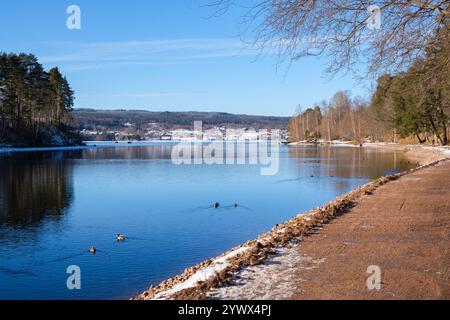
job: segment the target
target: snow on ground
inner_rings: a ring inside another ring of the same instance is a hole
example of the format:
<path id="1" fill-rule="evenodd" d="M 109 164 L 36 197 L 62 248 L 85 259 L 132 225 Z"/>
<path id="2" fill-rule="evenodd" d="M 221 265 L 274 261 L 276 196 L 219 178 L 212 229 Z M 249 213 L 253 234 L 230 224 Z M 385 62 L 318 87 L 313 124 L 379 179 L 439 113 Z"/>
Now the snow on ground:
<path id="1" fill-rule="evenodd" d="M 217 274 L 226 269 L 230 265 L 229 260 L 245 252 L 250 248 L 247 247 L 241 247 L 241 248 L 234 250 L 222 257 L 215 259 L 210 266 L 203 268 L 199 270 L 193 275 L 185 281 L 177 284 L 170 289 L 166 291 L 159 293 L 152 299 L 157 300 L 162 300 L 170 298 L 174 294 L 178 292 L 186 289 L 195 287 L 198 283 L 212 279 L 217 276 Z"/>
<path id="2" fill-rule="evenodd" d="M 292 270 L 311 269 L 317 268 L 321 263 L 325 262 L 325 258 L 316 260 L 298 253 L 298 244 L 287 248 L 277 248 L 277 254 L 266 260 L 263 264 L 244 268 L 239 274 L 235 274 L 232 284 L 219 288 L 210 290 L 207 294 L 208 299 L 233 300 L 285 300 L 291 298 L 297 288 L 292 285 L 298 279 L 298 275 Z"/>
<path id="3" fill-rule="evenodd" d="M 450 147 L 440 147 L 439 150 L 440 150 L 448 157 L 450 157 Z"/>

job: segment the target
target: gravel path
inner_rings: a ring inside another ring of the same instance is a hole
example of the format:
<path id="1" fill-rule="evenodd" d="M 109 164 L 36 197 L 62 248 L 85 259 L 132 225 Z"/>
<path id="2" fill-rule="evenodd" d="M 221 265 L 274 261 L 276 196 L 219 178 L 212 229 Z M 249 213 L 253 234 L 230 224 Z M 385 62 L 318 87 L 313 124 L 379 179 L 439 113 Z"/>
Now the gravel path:
<path id="1" fill-rule="evenodd" d="M 378 188 L 373 194 L 363 196 L 349 212 L 321 228 L 316 229 L 314 234 L 304 238 L 300 243 L 284 249 L 261 265 L 246 268 L 235 277 L 231 285 L 210 291 L 207 296 L 211 299 L 450 299 L 450 160 L 413 173 Z M 366 272 L 369 266 L 377 266 L 381 271 L 381 290 L 369 290 L 366 283 L 370 275 Z"/>

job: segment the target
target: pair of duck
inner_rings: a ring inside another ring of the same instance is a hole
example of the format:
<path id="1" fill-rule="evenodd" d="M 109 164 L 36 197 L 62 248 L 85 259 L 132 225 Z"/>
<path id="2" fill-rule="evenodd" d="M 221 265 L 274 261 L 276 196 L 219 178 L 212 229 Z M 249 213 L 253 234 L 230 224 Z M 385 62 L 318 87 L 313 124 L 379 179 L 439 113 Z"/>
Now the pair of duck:
<path id="1" fill-rule="evenodd" d="M 213 207 L 216 209 L 217 209 L 221 206 L 220 205 L 219 203 L 215 203 Z M 236 208 L 239 206 L 236 202 L 234 205 L 235 209 Z"/>
<path id="2" fill-rule="evenodd" d="M 125 241 L 126 238 L 125 235 L 121 234 L 117 234 L 116 239 L 118 242 L 122 242 Z M 98 251 L 97 250 L 94 246 L 91 246 L 89 250 L 89 253 L 94 254 Z"/>

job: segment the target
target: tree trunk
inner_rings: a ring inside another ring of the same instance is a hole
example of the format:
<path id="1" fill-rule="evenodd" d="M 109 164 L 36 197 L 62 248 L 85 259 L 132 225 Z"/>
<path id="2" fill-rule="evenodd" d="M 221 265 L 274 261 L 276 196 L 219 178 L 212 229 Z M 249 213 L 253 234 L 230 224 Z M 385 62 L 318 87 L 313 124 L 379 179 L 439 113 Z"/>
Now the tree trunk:
<path id="1" fill-rule="evenodd" d="M 425 139 L 421 139 L 420 134 L 418 133 L 416 133 L 416 137 L 418 138 L 420 144 L 422 144 L 426 142 L 426 137 Z"/>
<path id="2" fill-rule="evenodd" d="M 444 123 L 443 126 L 443 136 L 442 145 L 446 146 L 448 143 L 447 127 Z"/>
<path id="3" fill-rule="evenodd" d="M 434 120 L 433 120 L 431 115 L 429 115 L 429 119 L 433 129 L 433 132 L 436 136 L 442 145 L 444 145 L 443 142 L 444 142 L 439 133 L 439 131 L 436 126 Z"/>

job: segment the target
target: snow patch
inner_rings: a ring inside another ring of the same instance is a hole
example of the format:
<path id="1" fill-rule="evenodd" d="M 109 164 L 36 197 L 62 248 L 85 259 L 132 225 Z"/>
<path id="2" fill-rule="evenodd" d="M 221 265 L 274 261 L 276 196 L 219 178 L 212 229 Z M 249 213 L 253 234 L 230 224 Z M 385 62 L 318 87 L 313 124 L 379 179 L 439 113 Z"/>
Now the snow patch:
<path id="1" fill-rule="evenodd" d="M 196 287 L 198 283 L 206 281 L 212 279 L 217 276 L 220 272 L 224 270 L 230 266 L 229 260 L 233 258 L 246 252 L 250 247 L 242 247 L 214 260 L 210 266 L 200 269 L 196 273 L 186 280 L 173 286 L 172 288 L 166 291 L 160 293 L 154 296 L 153 300 L 164 300 L 169 298 L 176 293 L 186 289 Z"/>
<path id="2" fill-rule="evenodd" d="M 448 157 L 450 157 L 450 148 L 448 147 L 440 147 L 439 149 L 442 153 Z"/>
<path id="3" fill-rule="evenodd" d="M 314 259 L 310 257 L 299 254 L 298 249 L 298 244 L 288 248 L 282 247 L 276 248 L 276 254 L 261 264 L 261 265 L 245 267 L 242 271 L 234 275 L 232 283 L 220 288 L 214 288 L 207 292 L 208 299 L 231 300 L 282 300 L 291 299 L 297 288 L 294 284 L 299 281 L 304 281 L 300 273 L 293 272 L 293 270 L 309 270 L 317 268 L 327 260 L 324 258 Z"/>
<path id="4" fill-rule="evenodd" d="M 348 141 L 332 140 L 331 142 L 330 140 L 330 145 L 332 145 L 334 147 L 355 147 L 359 148 L 361 146 L 353 143 L 354 142 Z"/>

